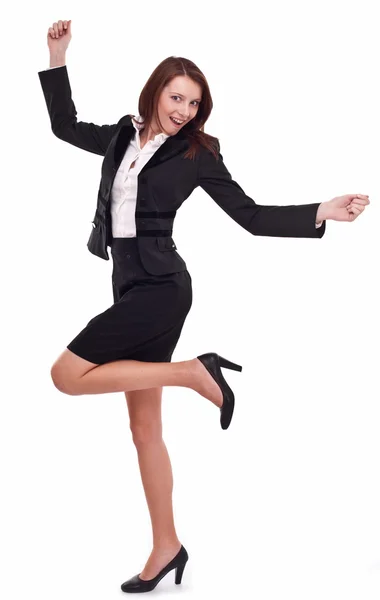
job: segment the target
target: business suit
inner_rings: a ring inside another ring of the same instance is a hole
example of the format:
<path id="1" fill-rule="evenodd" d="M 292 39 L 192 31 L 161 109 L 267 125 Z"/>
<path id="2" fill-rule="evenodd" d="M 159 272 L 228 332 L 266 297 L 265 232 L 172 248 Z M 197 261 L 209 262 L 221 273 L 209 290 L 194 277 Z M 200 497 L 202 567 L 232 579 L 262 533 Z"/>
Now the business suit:
<path id="1" fill-rule="evenodd" d="M 135 218 L 139 251 L 144 267 L 149 273 L 157 275 L 185 270 L 187 266 L 176 250 L 176 245 L 172 237 L 174 220 L 176 212 L 197 186 L 201 186 L 231 218 L 254 235 L 288 237 L 321 238 L 325 232 L 325 221 L 320 229 L 315 227 L 315 219 L 319 203 L 289 206 L 260 206 L 253 201 L 232 178 L 225 165 L 221 153 L 218 162 L 205 147 L 201 149 L 195 161 L 182 158 L 189 146 L 184 130 L 180 130 L 176 135 L 169 137 L 140 172 Z M 130 115 L 123 116 L 116 124 L 99 126 L 92 123 L 77 122 L 67 70 L 66 66 L 57 69 L 38 72 L 49 113 L 53 133 L 59 138 L 87 151 L 104 156 L 93 227 L 88 243 L 89 251 L 104 259 L 109 260 L 107 248 L 110 242 L 109 201 L 113 180 L 128 144 L 135 132 Z"/>
<path id="2" fill-rule="evenodd" d="M 253 201 L 232 178 L 219 151 L 218 160 L 203 146 L 194 160 L 183 158 L 189 146 L 184 129 L 167 139 L 157 150 L 139 173 L 135 217 L 137 238 L 121 239 L 116 246 L 111 234 L 110 197 L 113 182 L 129 143 L 136 132 L 129 114 L 124 116 L 116 124 L 103 126 L 77 121 L 67 70 L 65 66 L 54 70 L 40 71 L 39 75 L 49 114 L 53 133 L 59 138 L 80 148 L 104 157 L 92 232 L 88 241 L 88 248 L 94 254 L 104 259 L 109 260 L 107 246 L 111 246 L 114 263 L 113 279 L 115 303 L 110 309 L 92 319 L 85 328 L 67 347 L 84 358 L 98 364 L 121 358 L 153 361 L 170 359 L 192 301 L 191 279 L 184 260 L 177 251 L 172 235 L 176 212 L 197 186 L 201 186 L 231 218 L 254 235 L 286 237 L 323 237 L 325 230 L 325 221 L 319 229 L 314 226 L 319 203 L 296 206 L 260 206 Z"/>

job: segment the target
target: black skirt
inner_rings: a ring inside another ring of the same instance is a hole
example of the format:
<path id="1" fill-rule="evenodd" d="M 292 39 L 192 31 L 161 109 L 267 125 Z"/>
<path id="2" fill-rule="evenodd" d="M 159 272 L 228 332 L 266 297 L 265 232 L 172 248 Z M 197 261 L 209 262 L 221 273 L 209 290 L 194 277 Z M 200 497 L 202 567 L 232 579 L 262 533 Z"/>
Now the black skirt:
<path id="1" fill-rule="evenodd" d="M 191 276 L 187 270 L 179 272 L 157 276 L 149 274 L 144 268 L 139 256 L 136 237 L 131 238 L 113 238 L 111 245 L 111 254 L 113 262 L 112 280 L 114 304 L 108 309 L 91 319 L 80 333 L 66 347 L 77 355 L 95 364 L 103 364 L 107 362 L 124 359 L 130 359 L 149 362 L 170 362 L 181 333 L 186 317 L 192 305 L 192 289 Z"/>

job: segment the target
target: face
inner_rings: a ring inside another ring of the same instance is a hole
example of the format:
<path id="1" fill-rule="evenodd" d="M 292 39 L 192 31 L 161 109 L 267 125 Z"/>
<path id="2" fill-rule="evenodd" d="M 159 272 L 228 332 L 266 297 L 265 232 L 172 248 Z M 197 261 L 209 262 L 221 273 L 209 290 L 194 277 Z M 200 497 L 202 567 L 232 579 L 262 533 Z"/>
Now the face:
<path id="1" fill-rule="evenodd" d="M 196 116 L 201 98 L 201 87 L 187 76 L 177 76 L 164 88 L 160 96 L 158 104 L 158 114 L 163 127 L 164 133 L 168 135 L 174 135 Z M 172 119 L 180 120 L 181 123 L 176 124 Z"/>

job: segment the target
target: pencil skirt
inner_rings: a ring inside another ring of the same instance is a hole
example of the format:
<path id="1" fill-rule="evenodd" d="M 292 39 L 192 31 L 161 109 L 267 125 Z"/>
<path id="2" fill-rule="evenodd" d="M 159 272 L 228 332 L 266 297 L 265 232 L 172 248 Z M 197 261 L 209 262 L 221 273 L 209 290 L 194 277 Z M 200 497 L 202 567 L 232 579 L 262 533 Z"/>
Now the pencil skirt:
<path id="1" fill-rule="evenodd" d="M 67 346 L 70 351 L 90 362 L 98 364 L 125 359 L 130 359 L 149 362 L 170 362 L 181 333 L 186 318 L 192 304 L 192 287 L 191 276 L 187 270 L 157 276 L 148 273 L 144 268 L 139 255 L 136 236 L 131 238 L 113 238 L 111 245 L 111 254 L 113 262 L 112 279 L 113 305 L 90 320 L 84 328 Z"/>

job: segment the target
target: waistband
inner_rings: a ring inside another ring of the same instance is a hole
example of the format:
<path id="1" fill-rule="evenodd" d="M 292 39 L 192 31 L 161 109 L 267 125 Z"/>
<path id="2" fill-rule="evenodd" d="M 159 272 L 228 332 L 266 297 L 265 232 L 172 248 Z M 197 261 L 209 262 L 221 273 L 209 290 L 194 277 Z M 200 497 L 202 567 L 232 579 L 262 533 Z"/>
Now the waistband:
<path id="1" fill-rule="evenodd" d="M 111 233 L 109 240 L 107 244 L 111 249 L 117 251 L 119 248 L 122 252 L 124 248 L 129 247 L 127 248 L 137 247 L 137 237 L 157 237 L 164 238 L 166 237 L 171 238 L 174 233 L 170 230 L 147 230 L 143 231 L 137 230 L 136 233 L 138 235 L 131 237 L 113 237 Z"/>
<path id="2" fill-rule="evenodd" d="M 132 237 L 111 237 L 109 246 L 114 249 L 121 248 L 128 246 L 130 247 L 136 245 L 137 247 L 137 237 L 136 236 Z"/>

